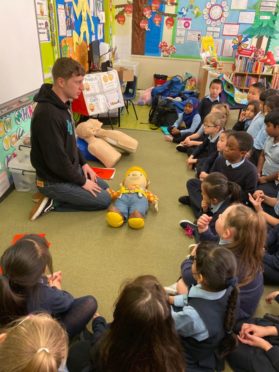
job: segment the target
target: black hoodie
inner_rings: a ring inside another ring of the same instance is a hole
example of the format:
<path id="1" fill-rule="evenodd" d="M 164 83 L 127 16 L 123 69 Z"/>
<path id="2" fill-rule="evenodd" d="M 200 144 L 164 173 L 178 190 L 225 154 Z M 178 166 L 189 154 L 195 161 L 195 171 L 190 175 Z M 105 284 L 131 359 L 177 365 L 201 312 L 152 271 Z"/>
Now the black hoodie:
<path id="1" fill-rule="evenodd" d="M 31 162 L 36 171 L 38 177 L 43 180 L 53 182 L 67 182 L 76 184 L 82 186 L 86 182 L 86 178 L 80 171 L 80 167 L 86 163 L 84 159 L 77 148 L 75 134 L 69 103 L 63 103 L 59 97 L 54 93 L 50 84 L 43 84 L 38 93 L 33 100 L 38 103 L 34 111 L 31 122 Z"/>

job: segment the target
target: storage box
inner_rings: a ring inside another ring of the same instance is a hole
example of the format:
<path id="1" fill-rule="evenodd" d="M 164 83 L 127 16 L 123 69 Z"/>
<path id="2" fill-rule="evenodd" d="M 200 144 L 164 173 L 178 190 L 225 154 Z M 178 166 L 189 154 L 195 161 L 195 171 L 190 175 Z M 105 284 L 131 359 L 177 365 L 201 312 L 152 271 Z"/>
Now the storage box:
<path id="1" fill-rule="evenodd" d="M 35 192 L 37 191 L 36 184 L 36 175 L 35 170 L 32 166 L 29 158 L 24 161 L 23 161 L 16 156 L 14 158 L 10 160 L 8 164 L 8 168 L 12 175 L 14 184 L 17 191 L 30 192 Z"/>
<path id="2" fill-rule="evenodd" d="M 124 82 L 133 81 L 134 79 L 134 71 L 132 69 L 128 69 L 124 67 L 115 67 L 115 69 L 118 73 L 119 78 L 120 82 Z"/>
<path id="3" fill-rule="evenodd" d="M 139 64 L 140 63 L 129 60 L 121 59 L 117 59 L 113 64 L 113 68 L 116 69 L 121 67 L 122 68 L 130 70 L 133 70 L 134 75 L 138 77 L 139 75 Z"/>
<path id="4" fill-rule="evenodd" d="M 30 133 L 28 133 L 22 137 L 18 140 L 14 146 L 15 148 L 15 153 L 18 159 L 18 161 L 22 162 L 26 162 L 30 161 L 31 142 L 30 137 Z"/>

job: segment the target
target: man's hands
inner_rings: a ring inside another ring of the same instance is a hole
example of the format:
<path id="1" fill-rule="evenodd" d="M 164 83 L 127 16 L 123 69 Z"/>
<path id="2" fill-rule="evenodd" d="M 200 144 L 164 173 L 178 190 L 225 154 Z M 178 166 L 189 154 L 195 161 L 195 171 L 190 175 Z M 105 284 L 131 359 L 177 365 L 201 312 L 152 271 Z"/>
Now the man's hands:
<path id="1" fill-rule="evenodd" d="M 97 183 L 97 178 L 96 174 L 88 164 L 84 164 L 82 168 L 84 174 L 86 178 L 86 180 L 85 184 L 81 187 L 88 191 L 94 196 L 96 197 L 98 192 L 99 193 L 100 193 L 102 189 L 101 188 Z"/>

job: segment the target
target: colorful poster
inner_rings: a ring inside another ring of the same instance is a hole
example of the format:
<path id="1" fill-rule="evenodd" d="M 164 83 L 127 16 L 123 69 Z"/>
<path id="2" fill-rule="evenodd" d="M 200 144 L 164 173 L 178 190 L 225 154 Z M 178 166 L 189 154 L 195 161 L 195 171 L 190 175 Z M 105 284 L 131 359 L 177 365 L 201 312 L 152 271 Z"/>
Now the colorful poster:
<path id="1" fill-rule="evenodd" d="M 59 36 L 65 36 L 67 35 L 66 18 L 65 10 L 64 5 L 58 5 L 58 20 L 59 32 Z"/>
<path id="2" fill-rule="evenodd" d="M 38 18 L 37 22 L 38 26 L 38 30 L 40 42 L 50 42 L 50 27 L 49 20 L 46 18 Z"/>
<path id="3" fill-rule="evenodd" d="M 47 17 L 48 15 L 48 0 L 36 0 L 35 5 L 36 3 L 36 13 L 38 17 Z"/>

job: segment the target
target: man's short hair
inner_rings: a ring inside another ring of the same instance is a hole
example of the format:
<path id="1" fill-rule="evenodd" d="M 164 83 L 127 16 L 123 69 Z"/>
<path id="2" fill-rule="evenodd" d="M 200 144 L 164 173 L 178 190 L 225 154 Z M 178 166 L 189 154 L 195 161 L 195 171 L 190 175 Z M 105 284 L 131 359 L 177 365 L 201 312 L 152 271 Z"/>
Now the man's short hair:
<path id="1" fill-rule="evenodd" d="M 62 78 L 66 80 L 70 79 L 73 76 L 83 76 L 85 75 L 85 71 L 83 67 L 82 67 L 80 63 L 71 58 L 66 57 L 62 57 L 62 58 L 57 59 L 53 66 L 52 71 L 53 79 L 55 82 L 58 78 Z"/>
<path id="2" fill-rule="evenodd" d="M 227 136 L 230 137 L 234 137 L 238 143 L 238 144 L 240 151 L 245 151 L 247 152 L 251 150 L 253 146 L 253 137 L 248 133 L 244 131 L 232 131 L 232 133 Z"/>
<path id="3" fill-rule="evenodd" d="M 210 83 L 209 87 L 213 86 L 211 85 L 213 84 L 217 84 L 221 86 L 221 88 L 223 88 L 223 84 L 221 80 L 216 78 L 217 79 L 213 79 Z"/>
<path id="4" fill-rule="evenodd" d="M 266 123 L 270 122 L 275 128 L 275 126 L 279 126 L 279 109 L 277 109 L 273 111 L 266 115 L 265 118 L 264 122 Z"/>

